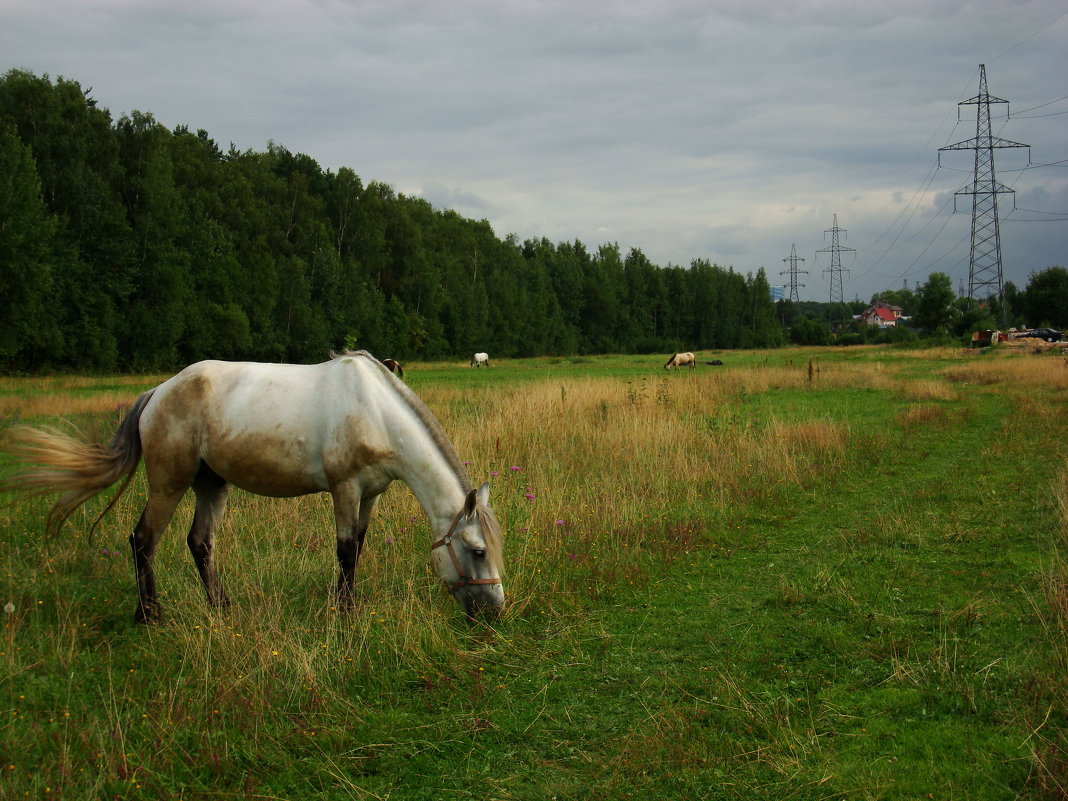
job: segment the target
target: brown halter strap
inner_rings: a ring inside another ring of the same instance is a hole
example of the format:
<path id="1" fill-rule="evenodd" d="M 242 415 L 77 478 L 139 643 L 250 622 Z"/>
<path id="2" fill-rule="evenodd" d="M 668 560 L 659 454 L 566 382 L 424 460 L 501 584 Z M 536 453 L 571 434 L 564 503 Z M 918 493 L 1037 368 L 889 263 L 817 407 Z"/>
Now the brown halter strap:
<path id="1" fill-rule="evenodd" d="M 431 550 L 445 546 L 458 576 L 458 580 L 451 584 L 445 582 L 451 592 L 455 592 L 465 586 L 472 585 L 489 585 L 502 583 L 500 578 L 475 579 L 466 574 L 456 554 L 452 544 L 453 533 L 464 515 L 465 510 L 461 509 L 454 519 L 447 532 L 442 538 L 432 544 Z"/>

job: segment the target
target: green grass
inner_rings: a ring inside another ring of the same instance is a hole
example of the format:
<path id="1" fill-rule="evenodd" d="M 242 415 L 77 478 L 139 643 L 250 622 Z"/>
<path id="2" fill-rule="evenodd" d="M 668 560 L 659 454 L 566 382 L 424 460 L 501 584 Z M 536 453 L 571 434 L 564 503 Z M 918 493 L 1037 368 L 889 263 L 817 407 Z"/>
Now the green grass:
<path id="1" fill-rule="evenodd" d="M 139 511 L 140 480 L 89 542 L 83 533 L 104 499 L 74 518 L 59 541 L 41 539 L 45 502 L 20 500 L 0 510 L 0 606 L 10 601 L 0 652 L 0 798 L 661 799 L 1063 799 L 1068 691 L 1055 577 L 1062 574 L 1066 374 L 1060 360 L 1036 355 L 864 349 L 707 354 L 726 366 L 667 376 L 658 356 L 498 362 L 488 371 L 453 365 L 405 365 L 409 381 L 441 418 L 478 481 L 495 469 L 493 502 L 505 525 L 511 613 L 494 626 L 467 624 L 425 567 L 430 532 L 406 489 L 392 488 L 380 504 L 360 573 L 358 611 L 346 616 L 330 608 L 334 560 L 327 500 L 276 501 L 235 493 L 218 548 L 235 607 L 225 614 L 207 610 L 185 545 L 186 507 L 166 535 L 157 562 L 166 618 L 157 628 L 130 624 L 135 592 L 125 539 Z"/>

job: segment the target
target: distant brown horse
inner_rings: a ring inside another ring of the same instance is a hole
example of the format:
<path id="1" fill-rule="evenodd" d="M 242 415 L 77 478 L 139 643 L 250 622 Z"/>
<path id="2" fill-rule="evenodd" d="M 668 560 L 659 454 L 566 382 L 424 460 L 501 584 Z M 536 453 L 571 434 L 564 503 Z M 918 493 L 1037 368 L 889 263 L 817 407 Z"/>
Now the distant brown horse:
<path id="1" fill-rule="evenodd" d="M 672 356 L 664 366 L 665 371 L 673 368 L 677 370 L 684 366 L 689 366 L 692 371 L 696 368 L 696 360 L 693 352 L 686 352 L 682 353 L 677 353 Z"/>
<path id="2" fill-rule="evenodd" d="M 394 374 L 403 379 L 404 373 L 402 366 L 397 360 L 391 358 L 381 359 L 383 365 L 387 367 Z"/>

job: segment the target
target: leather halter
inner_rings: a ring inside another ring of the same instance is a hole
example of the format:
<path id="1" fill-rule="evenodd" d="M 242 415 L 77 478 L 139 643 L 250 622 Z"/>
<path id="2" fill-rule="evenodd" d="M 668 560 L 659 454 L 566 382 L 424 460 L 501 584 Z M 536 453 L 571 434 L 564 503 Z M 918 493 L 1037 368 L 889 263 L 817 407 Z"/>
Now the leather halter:
<path id="1" fill-rule="evenodd" d="M 465 586 L 472 585 L 489 585 L 502 583 L 501 578 L 491 578 L 477 579 L 466 574 L 456 554 L 452 544 L 453 534 L 460 521 L 464 516 L 465 510 L 461 509 L 454 519 L 447 532 L 442 538 L 432 544 L 431 551 L 441 546 L 445 546 L 458 576 L 458 580 L 452 584 L 445 582 L 450 591 L 454 593 Z"/>

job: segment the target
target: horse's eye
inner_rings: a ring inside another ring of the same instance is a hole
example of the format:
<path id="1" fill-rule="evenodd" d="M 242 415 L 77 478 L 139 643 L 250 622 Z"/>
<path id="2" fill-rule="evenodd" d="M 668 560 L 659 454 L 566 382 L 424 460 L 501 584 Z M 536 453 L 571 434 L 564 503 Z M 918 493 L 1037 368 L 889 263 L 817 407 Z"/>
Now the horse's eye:
<path id="1" fill-rule="evenodd" d="M 473 556 L 478 559 L 482 559 L 485 558 L 486 552 L 484 549 L 474 549 L 472 552 Z"/>

